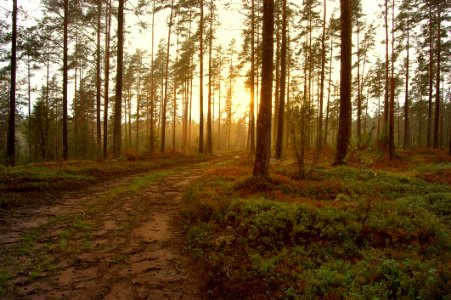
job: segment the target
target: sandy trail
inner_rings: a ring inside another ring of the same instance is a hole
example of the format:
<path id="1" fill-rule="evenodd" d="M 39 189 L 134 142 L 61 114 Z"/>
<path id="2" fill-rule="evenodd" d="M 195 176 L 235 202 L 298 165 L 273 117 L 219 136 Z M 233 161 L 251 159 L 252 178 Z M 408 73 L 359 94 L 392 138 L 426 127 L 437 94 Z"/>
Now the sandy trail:
<path id="1" fill-rule="evenodd" d="M 138 176 L 122 178 L 84 192 L 77 197 L 74 193 L 67 195 L 57 204 L 50 207 L 42 207 L 27 211 L 22 209 L 4 219 L 0 232 L 0 263 L 17 269 L 16 273 L 10 275 L 8 291 L 4 294 L 5 298 L 50 299 L 202 299 L 200 276 L 190 263 L 190 258 L 182 253 L 183 239 L 182 226 L 180 222 L 180 209 L 183 194 L 192 181 L 201 175 L 203 168 L 199 165 L 192 165 L 188 167 L 175 169 L 163 177 L 134 193 L 127 194 L 111 201 L 102 209 L 96 209 L 99 199 L 103 199 L 111 189 L 128 184 Z M 34 233 L 31 246 L 25 242 L 28 231 Z"/>

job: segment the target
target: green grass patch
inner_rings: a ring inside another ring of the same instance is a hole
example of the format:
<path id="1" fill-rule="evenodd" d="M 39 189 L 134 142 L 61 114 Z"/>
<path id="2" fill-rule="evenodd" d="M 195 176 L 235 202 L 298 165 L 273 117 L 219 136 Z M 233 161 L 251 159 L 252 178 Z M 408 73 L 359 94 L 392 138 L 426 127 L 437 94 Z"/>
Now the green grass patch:
<path id="1" fill-rule="evenodd" d="M 215 297 L 226 297 L 232 299 L 311 299 L 315 298 L 362 299 L 391 299 L 398 298 L 441 299 L 449 295 L 451 274 L 448 264 L 451 259 L 451 231 L 450 226 L 451 198 L 451 186 L 433 181 L 426 181 L 416 176 L 405 176 L 392 173 L 346 167 L 332 168 L 318 168 L 312 171 L 308 179 L 299 182 L 288 170 L 279 171 L 270 183 L 243 176 L 239 171 L 225 170 L 202 176 L 185 196 L 185 214 L 187 225 L 187 246 L 196 258 L 202 260 L 208 274 L 210 293 Z"/>

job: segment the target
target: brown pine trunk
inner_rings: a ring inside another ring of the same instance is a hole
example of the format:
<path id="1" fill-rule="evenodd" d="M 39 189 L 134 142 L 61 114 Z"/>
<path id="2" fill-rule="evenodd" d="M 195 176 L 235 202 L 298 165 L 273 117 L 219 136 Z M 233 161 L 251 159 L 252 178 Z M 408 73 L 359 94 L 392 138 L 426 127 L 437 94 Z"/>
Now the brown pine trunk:
<path id="1" fill-rule="evenodd" d="M 152 16 L 151 45 L 151 85 L 150 106 L 151 104 L 150 111 L 150 151 L 152 154 L 155 150 L 154 140 L 155 130 L 154 114 L 155 110 L 155 89 L 154 66 L 154 46 L 155 24 L 155 4 L 156 0 L 153 0 Z"/>
<path id="2" fill-rule="evenodd" d="M 67 117 L 68 111 L 68 92 L 67 88 L 68 80 L 68 24 L 69 20 L 68 1 L 70 0 L 64 0 L 64 21 L 63 44 L 63 134 L 63 160 L 68 160 L 68 115 Z"/>
<path id="3" fill-rule="evenodd" d="M 439 140 L 440 134 L 439 136 L 440 110 L 440 79 L 441 73 L 440 75 L 441 69 L 441 34 L 440 30 L 441 24 L 441 17 L 440 2 L 438 2 L 438 6 L 437 8 L 438 12 L 437 25 L 437 59 L 436 82 L 436 93 L 435 112 L 434 135 L 434 139 L 433 148 L 436 149 L 439 147 Z"/>
<path id="4" fill-rule="evenodd" d="M 326 0 L 324 0 L 324 4 L 323 26 L 321 41 L 321 65 L 320 84 L 319 107 L 319 112 L 317 128 L 317 136 L 316 145 L 315 158 L 318 159 L 323 145 L 322 133 L 323 119 L 323 108 L 324 88 L 325 74 L 326 52 L 325 44 L 326 32 L 326 22 L 327 4 Z"/>
<path id="5" fill-rule="evenodd" d="M 389 138 L 389 153 L 390 159 L 394 159 L 395 157 L 394 133 L 394 113 L 395 91 L 394 64 L 394 29 L 395 31 L 394 24 L 394 16 L 395 4 L 393 0 L 392 7 L 392 25 L 391 54 L 391 83 L 390 81 L 391 86 L 390 103 Z"/>
<path id="6" fill-rule="evenodd" d="M 122 107 L 122 98 L 123 58 L 124 34 L 124 4 L 125 0 L 119 0 L 118 17 L 118 29 L 117 62 L 116 90 L 115 108 L 114 117 L 114 123 L 113 146 L 113 155 L 116 159 L 121 156 L 121 146 L 122 140 L 121 135 L 122 127 L 121 129 L 122 113 L 121 111 Z"/>
<path id="7" fill-rule="evenodd" d="M 198 153 L 204 153 L 204 137 L 203 139 L 204 131 L 204 122 L 203 117 L 204 119 L 203 108 L 203 31 L 204 25 L 203 27 L 204 19 L 204 1 L 200 0 L 200 12 L 199 35 L 199 81 L 200 79 L 199 88 L 199 110 L 200 108 L 199 117 L 199 138 Z"/>
<path id="8" fill-rule="evenodd" d="M 428 112 L 427 135 L 427 147 L 430 148 L 432 143 L 431 139 L 432 123 L 432 109 L 433 87 L 433 50 L 432 43 L 433 45 L 432 23 L 432 5 L 433 4 L 429 3 L 429 91 L 428 108 Z"/>
<path id="9" fill-rule="evenodd" d="M 97 38 L 96 61 L 96 114 L 97 120 L 96 118 L 97 148 L 97 153 L 98 157 L 101 157 L 102 146 L 101 143 L 102 138 L 101 135 L 101 62 L 100 64 L 101 58 L 100 34 L 101 26 L 101 21 L 102 7 L 101 0 L 97 0 Z"/>
<path id="10" fill-rule="evenodd" d="M 212 103 L 212 56 L 213 34 L 213 0 L 210 3 L 210 25 L 209 48 L 209 77 L 208 92 L 207 115 L 207 128 L 206 149 L 207 154 L 213 154 L 212 137 L 212 113 L 211 109 Z"/>
<path id="11" fill-rule="evenodd" d="M 255 104 L 254 105 L 255 99 L 255 0 L 251 0 L 251 58 L 250 91 L 250 98 L 251 96 L 250 105 L 249 121 L 250 141 L 250 152 L 253 153 L 255 152 L 255 114 L 254 110 Z"/>
<path id="12" fill-rule="evenodd" d="M 262 80 L 261 97 L 257 125 L 257 138 L 256 153 L 253 172 L 253 175 L 257 177 L 269 178 L 269 169 L 271 141 L 271 108 L 273 72 L 273 55 L 274 13 L 274 4 L 273 0 L 263 0 L 263 26 L 262 63 Z"/>
<path id="13" fill-rule="evenodd" d="M 405 97 L 404 118 L 404 149 L 407 149 L 409 146 L 409 78 L 410 56 L 410 28 L 408 28 L 407 31 L 407 44 L 406 49 L 407 53 L 406 58 L 406 70 L 405 91 Z M 410 26 L 410 24 L 407 25 Z"/>
<path id="14" fill-rule="evenodd" d="M 385 35 L 385 87 L 384 104 L 383 127 L 382 138 L 385 145 L 388 143 L 389 109 L 389 90 L 390 86 L 389 81 L 389 59 L 388 50 L 389 46 L 388 45 L 389 41 L 388 32 L 388 0 L 385 0 L 385 11 L 384 15 Z"/>
<path id="15" fill-rule="evenodd" d="M 351 96 L 351 89 L 352 51 L 352 28 L 351 5 L 350 0 L 340 0 L 340 7 L 341 15 L 340 19 L 341 23 L 341 59 L 340 82 L 340 105 L 339 126 L 337 138 L 337 147 L 334 165 L 341 165 L 345 163 L 345 159 L 348 151 L 348 147 L 351 136 L 351 115 L 352 111 Z"/>
<path id="16" fill-rule="evenodd" d="M 10 90 L 9 113 L 8 131 L 7 144 L 7 162 L 9 166 L 15 166 L 16 162 L 15 136 L 16 134 L 15 130 L 16 106 L 16 80 L 17 58 L 17 0 L 13 0 L 12 25 L 12 37 L 11 50 L 11 73 Z"/>
<path id="17" fill-rule="evenodd" d="M 167 47 L 166 56 L 165 82 L 164 89 L 164 97 L 162 105 L 161 120 L 161 137 L 160 152 L 164 153 L 165 149 L 166 129 L 166 116 L 168 97 L 168 92 L 169 70 L 170 48 L 171 31 L 173 20 L 174 0 L 172 0 L 171 5 L 171 11 L 169 20 L 168 33 Z"/>
<path id="18" fill-rule="evenodd" d="M 287 63 L 287 1 L 283 0 L 282 5 L 282 31 L 281 54 L 281 63 L 280 86 L 280 93 L 278 111 L 278 118 L 276 144 L 276 158 L 281 158 L 282 154 L 282 148 L 284 132 L 284 119 L 285 103 L 286 81 L 287 73 L 286 75 Z"/>
<path id="19" fill-rule="evenodd" d="M 106 9 L 106 21 L 105 44 L 105 68 L 104 91 L 104 119 L 103 123 L 104 129 L 103 127 L 104 132 L 103 141 L 103 157 L 107 159 L 108 151 L 108 114 L 109 92 L 109 80 L 110 58 L 109 60 L 110 54 L 110 43 L 111 21 L 111 0 L 109 0 Z"/>

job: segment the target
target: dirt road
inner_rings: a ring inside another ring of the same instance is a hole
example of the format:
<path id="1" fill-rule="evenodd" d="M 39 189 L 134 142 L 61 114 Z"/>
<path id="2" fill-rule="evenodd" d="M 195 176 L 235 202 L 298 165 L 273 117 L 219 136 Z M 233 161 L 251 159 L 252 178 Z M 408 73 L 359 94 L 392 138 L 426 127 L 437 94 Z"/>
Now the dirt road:
<path id="1" fill-rule="evenodd" d="M 0 297 L 7 299 L 16 298 L 39 299 L 203 299 L 201 274 L 191 266 L 189 257 L 183 253 L 183 228 L 180 222 L 180 209 L 183 193 L 192 181 L 201 175 L 206 163 L 153 172 L 137 176 L 131 176 L 95 186 L 82 193 L 70 193 L 58 201 L 56 205 L 36 208 L 32 210 L 21 209 L 2 220 L 0 232 L 0 285 Z"/>

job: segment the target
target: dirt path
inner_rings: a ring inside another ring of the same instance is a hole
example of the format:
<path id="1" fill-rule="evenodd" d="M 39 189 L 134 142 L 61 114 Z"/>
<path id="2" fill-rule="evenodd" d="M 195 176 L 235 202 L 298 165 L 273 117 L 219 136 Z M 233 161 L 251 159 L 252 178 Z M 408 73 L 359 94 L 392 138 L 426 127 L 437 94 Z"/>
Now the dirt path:
<path id="1" fill-rule="evenodd" d="M 190 264 L 189 258 L 182 254 L 182 227 L 180 223 L 180 207 L 183 193 L 192 181 L 201 175 L 203 166 L 195 165 L 151 174 L 146 178 L 150 182 L 137 189 L 123 187 L 131 187 L 142 177 L 130 176 L 93 189 L 90 193 L 78 197 L 68 196 L 55 206 L 36 209 L 32 212 L 18 211 L 15 216 L 10 216 L 4 220 L 5 225 L 0 229 L 0 265 L 7 266 L 8 272 L 0 273 L 0 284 L 3 276 L 3 298 L 52 299 L 202 299 L 201 287 L 202 281 Z"/>

